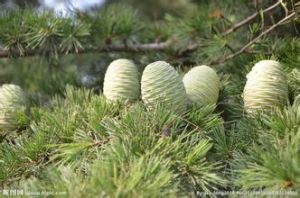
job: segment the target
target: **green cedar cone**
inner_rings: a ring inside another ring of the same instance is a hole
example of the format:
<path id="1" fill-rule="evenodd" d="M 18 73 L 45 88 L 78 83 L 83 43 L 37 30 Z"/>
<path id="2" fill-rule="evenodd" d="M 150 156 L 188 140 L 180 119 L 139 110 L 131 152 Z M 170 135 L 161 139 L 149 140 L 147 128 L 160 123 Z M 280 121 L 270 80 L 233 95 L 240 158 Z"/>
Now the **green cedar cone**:
<path id="1" fill-rule="evenodd" d="M 186 95 L 183 83 L 181 78 L 175 69 L 169 64 L 163 61 L 157 61 L 148 65 L 147 65 L 143 73 L 141 82 L 141 86 L 142 98 L 147 107 L 153 107 L 159 103 L 162 103 L 171 107 L 178 112 L 183 112 L 186 107 Z"/>
<path id="2" fill-rule="evenodd" d="M 244 106 L 247 113 L 252 113 L 258 110 L 265 110 L 270 109 L 275 106 L 281 107 L 285 105 L 288 99 L 288 91 L 287 78 L 280 63 L 276 61 L 270 60 L 263 60 L 255 64 L 251 71 L 247 76 L 247 81 L 244 90 L 243 96 L 244 102 Z"/>
<path id="3" fill-rule="evenodd" d="M 2 132 L 8 130 L 12 130 L 18 127 L 18 122 L 17 120 L 16 113 L 20 111 L 24 111 L 26 106 L 26 96 L 22 89 L 22 88 L 17 85 L 11 84 L 3 84 L 0 88 L 0 128 Z"/>
<path id="4" fill-rule="evenodd" d="M 140 91 L 139 74 L 138 70 L 134 63 L 130 60 L 124 59 L 119 59 L 112 61 L 108 68 L 105 75 L 103 86 L 103 93 L 104 95 L 108 100 L 115 101 L 119 100 L 124 101 L 134 101 L 138 99 L 140 95 Z"/>
<path id="5" fill-rule="evenodd" d="M 183 77 L 183 81 L 189 102 L 198 104 L 203 105 L 216 104 L 217 101 L 219 96 L 220 81 L 218 76 L 216 72 L 211 68 L 207 66 L 203 65 L 201 66 L 197 66 L 193 68 Z"/>

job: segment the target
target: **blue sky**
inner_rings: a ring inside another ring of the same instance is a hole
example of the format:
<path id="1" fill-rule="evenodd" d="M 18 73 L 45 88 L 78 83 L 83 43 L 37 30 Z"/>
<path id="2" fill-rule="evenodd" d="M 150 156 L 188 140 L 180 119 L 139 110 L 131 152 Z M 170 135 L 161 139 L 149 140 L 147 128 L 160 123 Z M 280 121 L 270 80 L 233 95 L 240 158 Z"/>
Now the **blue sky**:
<path id="1" fill-rule="evenodd" d="M 84 10 L 91 8 L 91 7 L 103 4 L 105 0 L 41 0 L 41 1 L 45 7 L 51 8 L 58 12 L 65 13 L 67 12 L 68 8 L 70 8 L 70 5 L 72 5 L 72 7 L 77 9 Z"/>

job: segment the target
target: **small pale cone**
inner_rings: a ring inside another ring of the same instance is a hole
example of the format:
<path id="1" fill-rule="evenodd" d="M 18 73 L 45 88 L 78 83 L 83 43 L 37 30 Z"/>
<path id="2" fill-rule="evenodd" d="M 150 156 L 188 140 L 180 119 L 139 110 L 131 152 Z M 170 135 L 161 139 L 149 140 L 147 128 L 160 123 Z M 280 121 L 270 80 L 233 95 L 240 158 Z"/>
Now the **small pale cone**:
<path id="1" fill-rule="evenodd" d="M 220 81 L 218 76 L 216 72 L 211 68 L 207 66 L 203 65 L 201 66 L 197 66 L 193 68 L 187 73 L 183 76 L 183 81 L 189 102 L 193 104 L 206 105 L 216 104 L 217 101 L 219 96 Z"/>
<path id="2" fill-rule="evenodd" d="M 177 112 L 183 112 L 186 108 L 186 95 L 184 87 L 182 80 L 179 75 L 173 67 L 169 64 L 163 61 L 157 61 L 148 65 L 147 65 L 143 73 L 141 82 L 141 86 L 142 98 L 147 107 L 151 109 L 152 108 L 159 103 L 163 103 L 164 105 L 168 105 Z"/>
<path id="3" fill-rule="evenodd" d="M 0 88 L 0 127 L 1 131 L 10 129 L 12 130 L 17 127 L 16 112 L 16 111 L 25 110 L 26 104 L 27 103 L 26 96 L 22 89 L 22 88 L 17 85 L 9 84 L 3 84 Z"/>
<path id="4" fill-rule="evenodd" d="M 117 59 L 110 64 L 106 72 L 103 85 L 103 93 L 105 97 L 109 100 L 114 101 L 120 100 L 121 101 L 134 101 L 138 99 L 140 95 L 140 90 L 139 73 L 137 68 L 134 63 L 130 60 L 126 59 Z"/>
<path id="5" fill-rule="evenodd" d="M 259 110 L 266 110 L 271 108 L 275 106 L 281 107 L 285 105 L 288 99 L 288 91 L 287 78 L 284 72 L 280 63 L 276 61 L 270 60 L 264 60 L 255 64 L 251 71 L 247 76 L 247 81 L 244 90 L 243 96 L 244 102 L 244 106 L 247 113 L 253 113 Z"/>

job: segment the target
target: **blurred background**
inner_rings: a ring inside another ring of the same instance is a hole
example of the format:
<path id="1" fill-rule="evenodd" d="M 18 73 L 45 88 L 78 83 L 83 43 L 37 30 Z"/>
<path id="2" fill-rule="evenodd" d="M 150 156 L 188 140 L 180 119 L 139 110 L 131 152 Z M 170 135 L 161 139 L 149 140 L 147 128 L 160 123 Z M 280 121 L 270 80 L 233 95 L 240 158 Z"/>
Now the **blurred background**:
<path id="1" fill-rule="evenodd" d="M 222 38 L 215 35 L 220 31 L 230 27 L 235 23 L 256 12 L 273 4 L 274 0 L 153 0 L 38 0 L 0 0 L 0 12 L 5 12 L 9 10 L 21 10 L 28 7 L 38 11 L 53 10 L 60 17 L 76 17 L 80 19 L 88 15 L 96 15 L 102 12 L 105 7 L 116 4 L 121 4 L 131 8 L 130 12 L 134 12 L 138 16 L 135 20 L 138 24 L 137 33 L 131 32 L 130 38 L 117 35 L 118 42 L 125 40 L 134 43 L 150 43 L 164 41 L 171 37 L 176 37 L 178 42 L 174 42 L 174 45 L 182 55 L 167 53 L 143 53 L 139 54 L 131 53 L 89 53 L 77 55 L 73 54 L 56 57 L 37 57 L 4 59 L 0 59 L 0 83 L 8 82 L 18 84 L 39 98 L 48 98 L 48 96 L 62 92 L 67 84 L 86 87 L 101 91 L 102 84 L 106 68 L 113 59 L 125 57 L 133 59 L 141 69 L 149 62 L 162 59 L 166 60 L 176 66 L 191 66 L 208 62 L 213 58 L 223 56 L 226 52 L 230 52 L 258 34 L 261 28 L 266 28 L 283 16 L 285 11 L 281 8 L 275 9 L 271 16 L 265 16 L 264 27 L 261 27 L 260 18 L 249 27 L 245 27 L 244 31 L 233 33 L 231 37 Z M 255 45 L 260 50 L 266 51 L 266 55 L 274 53 L 280 57 L 285 48 L 289 43 L 280 39 L 286 39 L 288 34 L 292 36 L 298 35 L 299 23 L 282 27 L 273 34 L 275 39 L 265 39 L 261 45 Z M 243 69 L 236 70 L 237 66 L 250 63 L 257 57 L 253 56 L 243 56 L 238 60 L 222 64 L 218 71 L 236 73 L 236 78 L 241 78 L 248 71 Z M 185 55 L 186 47 L 196 42 L 202 45 L 201 49 L 191 54 Z M 101 23 L 96 31 L 101 32 Z M 111 42 L 109 36 L 104 42 Z M 111 13 L 112 17 L 119 13 Z M 0 43 L 0 48 L 6 47 Z M 265 55 L 261 52 L 260 57 Z"/>

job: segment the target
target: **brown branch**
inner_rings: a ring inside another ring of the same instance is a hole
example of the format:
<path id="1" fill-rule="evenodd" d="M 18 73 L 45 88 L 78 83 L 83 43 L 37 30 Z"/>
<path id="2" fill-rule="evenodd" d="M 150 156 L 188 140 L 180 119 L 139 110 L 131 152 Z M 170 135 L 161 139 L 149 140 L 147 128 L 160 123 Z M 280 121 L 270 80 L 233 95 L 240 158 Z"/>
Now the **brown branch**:
<path id="1" fill-rule="evenodd" d="M 259 51 L 246 49 L 244 52 L 248 54 L 255 54 L 253 55 L 258 54 L 268 55 L 266 56 L 271 55 L 273 54 L 273 53 L 269 51 Z"/>
<path id="2" fill-rule="evenodd" d="M 282 1 L 284 0 L 279 0 L 280 3 L 282 8 L 283 8 L 285 12 L 285 16 L 288 16 L 289 11 L 284 2 Z"/>
<path id="3" fill-rule="evenodd" d="M 103 146 L 105 144 L 109 143 L 112 138 L 113 137 L 108 137 L 107 139 L 101 140 L 95 140 L 92 144 L 91 142 L 91 147 L 96 147 Z"/>
<path id="4" fill-rule="evenodd" d="M 186 122 L 190 125 L 194 127 L 194 130 L 201 131 L 203 131 L 203 129 L 199 127 L 199 126 L 192 122 L 187 119 L 183 118 L 185 117 L 181 117 L 179 118 Z"/>
<path id="5" fill-rule="evenodd" d="M 93 47 L 82 49 L 77 50 L 79 51 L 72 51 L 67 53 L 64 51 L 58 51 L 58 54 L 70 54 L 74 53 L 81 54 L 89 53 L 118 52 L 140 53 L 147 52 L 160 51 L 164 51 L 168 49 L 172 43 L 172 39 L 164 42 L 144 44 L 139 44 L 131 45 L 125 44 L 113 45 L 115 44 L 100 46 L 102 47 Z M 270 32 L 278 26 L 284 22 L 290 19 L 295 16 L 295 13 L 291 13 L 293 14 L 288 15 L 280 21 L 272 26 L 257 37 L 245 45 L 244 47 L 237 51 L 231 49 L 232 53 L 218 60 L 212 61 L 211 64 L 219 64 L 231 59 L 239 55 L 244 52 L 259 39 Z M 6 49 L 0 48 L 0 58 L 17 57 L 24 57 L 37 56 L 48 51 L 45 50 L 28 50 L 24 53 L 17 51 L 12 52 Z M 250 23 L 258 16 L 259 16 L 260 12 L 258 11 L 245 19 L 245 20 L 241 21 L 223 33 L 222 35 L 225 36 Z M 193 52 L 200 47 L 197 43 L 187 47 L 184 51 L 178 52 L 179 55 L 184 55 L 184 54 Z M 276 3 L 265 9 L 261 12 L 266 13 L 271 11 L 280 5 L 282 6 L 282 0 L 278 0 Z"/>
<path id="6" fill-rule="evenodd" d="M 290 20 L 296 15 L 295 12 L 293 12 L 273 25 L 263 32 L 258 36 L 242 47 L 241 49 L 234 53 L 230 54 L 219 60 L 213 61 L 209 64 L 211 65 L 215 65 L 226 62 L 227 61 L 243 53 L 244 52 L 251 46 L 263 37 L 282 24 L 287 21 Z"/>
<path id="7" fill-rule="evenodd" d="M 81 54 L 88 53 L 92 53 L 113 52 L 132 52 L 137 53 L 142 52 L 161 51 L 165 50 L 169 47 L 170 43 L 170 41 L 165 41 L 167 42 L 155 43 L 144 44 L 128 45 L 123 44 L 117 45 L 107 45 L 102 47 L 94 48 L 80 49 L 76 52 L 69 52 L 72 53 L 76 53 Z M 40 52 L 36 50 L 28 50 L 23 54 L 17 51 L 12 53 L 10 51 L 6 50 L 1 50 L 0 48 L 0 58 L 17 57 L 26 57 L 35 56 L 40 54 Z M 57 52 L 60 54 L 68 54 L 68 53 L 61 51 Z"/>
<path id="8" fill-rule="evenodd" d="M 224 32 L 222 35 L 225 36 L 231 33 L 244 26 L 249 24 L 250 23 L 257 17 L 260 15 L 260 12 L 258 11 L 256 12 L 242 21 L 240 21 L 240 22 L 236 24 L 232 27 Z M 277 6 L 281 5 L 281 1 L 280 0 L 278 1 L 274 4 L 271 6 L 263 10 L 262 13 L 264 14 L 271 11 L 277 7 Z"/>
<path id="9" fill-rule="evenodd" d="M 240 28 L 241 28 L 246 25 L 248 25 L 257 17 L 262 13 L 258 10 L 253 14 L 245 19 L 239 22 L 234 25 L 229 29 L 222 33 L 222 36 L 226 36 L 231 33 L 234 32 Z M 196 51 L 200 46 L 196 44 L 193 44 L 183 51 L 179 52 L 178 55 L 180 56 L 184 54 Z M 282 0 L 278 0 L 276 3 L 270 6 L 262 11 L 263 14 L 267 13 L 271 11 L 280 5 L 282 5 Z M 231 49 L 230 49 L 231 51 L 233 50 Z M 262 26 L 263 28 L 263 25 Z"/>

